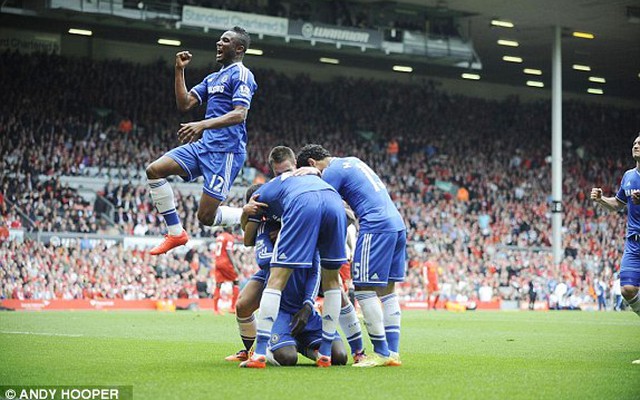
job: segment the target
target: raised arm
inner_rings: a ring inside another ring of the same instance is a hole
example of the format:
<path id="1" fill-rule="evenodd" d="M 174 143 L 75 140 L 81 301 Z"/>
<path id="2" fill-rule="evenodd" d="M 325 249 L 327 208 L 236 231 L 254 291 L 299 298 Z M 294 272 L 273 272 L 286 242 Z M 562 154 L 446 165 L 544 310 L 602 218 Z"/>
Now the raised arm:
<path id="1" fill-rule="evenodd" d="M 590 197 L 592 201 L 598 204 L 602 207 L 610 211 L 616 211 L 620 210 L 625 207 L 625 204 L 616 197 L 607 197 L 603 196 L 602 188 L 592 188 Z"/>
<path id="2" fill-rule="evenodd" d="M 184 70 L 191 60 L 193 56 L 187 51 L 181 51 L 176 54 L 175 65 L 175 94 L 177 107 L 180 111 L 184 112 L 194 107 L 199 104 L 198 98 L 187 90 L 184 75 Z"/>

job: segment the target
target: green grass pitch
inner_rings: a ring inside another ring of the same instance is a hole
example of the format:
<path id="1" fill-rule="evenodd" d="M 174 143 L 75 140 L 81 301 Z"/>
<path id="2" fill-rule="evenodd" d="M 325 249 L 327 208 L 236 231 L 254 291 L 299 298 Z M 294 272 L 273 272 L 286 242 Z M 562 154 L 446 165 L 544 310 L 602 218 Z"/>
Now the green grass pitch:
<path id="1" fill-rule="evenodd" d="M 632 365 L 630 361 L 640 358 L 640 319 L 632 313 L 560 312 L 474 312 L 461 313 L 409 311 L 403 313 L 401 350 L 403 366 L 395 368 L 356 369 L 349 366 L 318 369 L 302 356 L 300 366 L 287 368 L 269 367 L 265 370 L 245 370 L 223 360 L 225 356 L 241 348 L 233 315 L 216 316 L 208 312 L 185 312 L 172 313 L 142 312 L 0 312 L 0 385 L 133 385 L 134 398 L 155 400 L 170 399 L 363 399 L 640 399 L 640 365 Z"/>

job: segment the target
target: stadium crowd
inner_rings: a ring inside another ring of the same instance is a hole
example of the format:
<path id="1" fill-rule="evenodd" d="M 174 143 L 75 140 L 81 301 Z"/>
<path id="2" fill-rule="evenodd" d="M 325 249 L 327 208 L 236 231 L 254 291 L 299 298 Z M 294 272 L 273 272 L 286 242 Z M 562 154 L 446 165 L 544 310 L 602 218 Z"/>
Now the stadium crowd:
<path id="1" fill-rule="evenodd" d="M 292 76 L 253 68 L 259 86 L 248 120 L 249 139 L 247 164 L 266 176 L 270 173 L 266 157 L 272 145 L 286 145 L 296 149 L 311 141 L 321 144 L 338 155 L 355 155 L 365 160 L 382 176 L 408 227 L 409 270 L 406 283 L 398 289 L 405 300 L 425 297 L 423 265 L 428 262 L 436 263 L 443 297 L 525 299 L 531 281 L 542 299 L 552 298 L 559 283 L 568 285 L 563 297 L 595 298 L 599 281 L 612 282 L 623 250 L 624 218 L 593 207 L 586 192 L 593 186 L 601 186 L 611 195 L 624 171 L 631 166 L 630 147 L 640 121 L 640 113 L 634 110 L 574 102 L 564 104 L 564 261 L 555 267 L 550 256 L 550 111 L 548 102 L 521 103 L 516 97 L 498 101 L 447 94 L 430 81 L 417 80 L 411 84 L 340 77 L 328 82 L 316 82 L 307 75 Z M 161 61 L 145 66 L 122 61 L 99 61 L 47 55 L 23 55 L 18 66 L 8 53 L 0 59 L 2 91 L 0 105 L 0 183 L 4 224 L 18 219 L 9 203 L 14 204 L 41 229 L 53 231 L 102 232 L 104 221 L 78 193 L 60 183 L 58 176 L 98 176 L 120 182 L 143 177 L 144 165 L 177 144 L 175 133 L 180 121 L 201 119 L 203 109 L 181 116 L 175 110 L 170 66 Z M 54 281 L 33 281 L 33 275 L 15 271 L 41 271 L 40 275 L 59 276 L 70 287 L 91 280 L 80 271 L 72 286 L 68 276 L 49 269 L 58 256 L 72 260 L 104 254 L 108 261 L 94 272 L 117 284 L 124 275 L 137 296 L 174 297 L 195 278 L 179 274 L 152 278 L 153 263 L 166 262 L 172 268 L 185 268 L 185 260 L 169 257 L 154 261 L 142 253 L 120 249 L 62 250 L 28 242 L 37 255 L 7 264 L 14 244 L 6 241 L 0 249 L 3 274 L 1 296 L 11 297 L 19 280 L 34 293 L 57 293 Z M 143 185 L 109 183 L 102 193 L 116 208 L 112 218 L 123 233 L 138 235 L 158 235 L 163 227 Z M 184 227 L 196 237 L 210 237 L 213 233 L 194 219 L 198 199 L 191 195 L 177 196 Z M 39 101 L 44 87 L 58 94 L 58 101 Z M 124 296 L 124 292 L 112 285 L 108 290 L 99 289 L 100 296 Z M 204 70 L 187 70 L 188 83 L 207 74 Z M 136 258 L 139 272 L 124 274 Z M 246 255 L 248 270 L 252 269 L 250 251 L 238 250 Z M 86 295 L 74 288 L 73 296 Z M 613 133 L 622 139 L 610 140 Z"/>

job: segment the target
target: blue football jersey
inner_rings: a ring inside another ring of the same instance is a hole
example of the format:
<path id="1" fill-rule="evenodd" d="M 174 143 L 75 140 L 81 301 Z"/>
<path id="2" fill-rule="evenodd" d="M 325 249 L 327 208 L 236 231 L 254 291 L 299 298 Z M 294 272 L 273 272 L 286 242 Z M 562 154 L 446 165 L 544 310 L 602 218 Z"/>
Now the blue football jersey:
<path id="1" fill-rule="evenodd" d="M 261 222 L 257 230 L 254 249 L 257 263 L 261 270 L 269 267 L 273 251 L 273 243 L 270 238 L 270 233 L 275 230 L 280 228 L 280 224 L 270 221 L 266 222 Z"/>
<path id="2" fill-rule="evenodd" d="M 298 269 L 294 269 L 282 293 L 281 298 L 280 309 L 289 313 L 294 314 L 300 310 L 305 302 L 313 306 L 317 296 L 320 284 L 320 276 L 319 271 L 320 263 L 319 254 L 317 254 L 312 268 Z M 268 271 L 273 249 L 273 243 L 270 238 L 269 233 L 275 229 L 279 229 L 279 225 L 272 222 L 264 222 L 259 225 L 255 248 L 256 259 L 260 268 Z M 268 281 L 268 274 L 265 283 Z"/>
<path id="3" fill-rule="evenodd" d="M 640 205 L 635 205 L 631 200 L 632 193 L 640 191 L 640 171 L 639 173 L 635 167 L 625 172 L 622 179 L 620 187 L 615 197 L 627 205 L 627 212 L 628 216 L 627 221 L 627 236 L 638 234 L 640 234 Z"/>
<path id="4" fill-rule="evenodd" d="M 335 189 L 321 179 L 314 175 L 298 176 L 292 176 L 290 171 L 274 178 L 260 187 L 255 193 L 260 195 L 256 200 L 268 204 L 268 213 L 281 218 L 284 212 L 291 204 L 296 197 L 303 193 L 326 190 L 335 191 Z"/>
<path id="5" fill-rule="evenodd" d="M 366 163 L 355 157 L 347 157 L 343 158 L 333 158 L 328 167 L 323 170 L 322 179 L 334 187 L 355 213 L 358 219 L 360 227 L 360 232 L 396 232 L 405 229 L 405 225 L 386 188 L 378 176 Z"/>
<path id="6" fill-rule="evenodd" d="M 257 85 L 251 71 L 244 66 L 241 62 L 237 62 L 209 75 L 200 83 L 189 91 L 198 99 L 200 104 L 206 100 L 207 106 L 205 117 L 207 119 L 221 116 L 233 110 L 235 106 L 241 105 L 249 109 L 253 95 L 257 89 Z M 219 129 L 211 129 L 205 130 L 200 141 L 211 152 L 246 153 L 247 134 L 245 121 L 239 124 Z"/>

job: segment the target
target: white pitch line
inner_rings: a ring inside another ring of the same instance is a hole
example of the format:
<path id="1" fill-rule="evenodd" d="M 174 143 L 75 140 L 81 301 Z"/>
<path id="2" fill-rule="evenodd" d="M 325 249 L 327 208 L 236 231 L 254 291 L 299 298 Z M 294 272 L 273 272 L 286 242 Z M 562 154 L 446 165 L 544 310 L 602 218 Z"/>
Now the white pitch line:
<path id="1" fill-rule="evenodd" d="M 84 335 L 80 334 L 72 334 L 50 333 L 37 332 L 19 331 L 0 331 L 0 334 L 5 334 L 26 335 L 32 335 L 49 336 L 70 337 L 81 337 Z"/>

